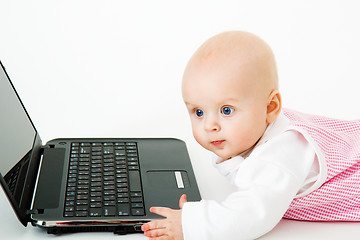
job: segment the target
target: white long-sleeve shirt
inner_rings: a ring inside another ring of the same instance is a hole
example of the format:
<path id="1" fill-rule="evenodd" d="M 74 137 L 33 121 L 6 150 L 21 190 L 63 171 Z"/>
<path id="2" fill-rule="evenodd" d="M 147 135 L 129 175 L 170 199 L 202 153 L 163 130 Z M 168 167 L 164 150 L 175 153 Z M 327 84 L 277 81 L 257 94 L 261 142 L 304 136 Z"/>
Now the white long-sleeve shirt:
<path id="1" fill-rule="evenodd" d="M 199 202 L 188 202 L 184 204 L 182 211 L 182 226 L 185 240 L 253 239 L 262 236 L 273 228 L 279 222 L 294 198 L 303 196 L 315 190 L 319 185 L 319 181 L 325 178 L 319 174 L 327 171 L 320 171 L 319 167 L 325 164 L 320 164 L 313 148 L 303 135 L 295 130 L 286 130 L 289 125 L 282 113 L 275 122 L 269 126 L 258 144 L 250 151 L 223 162 L 219 163 L 221 159 L 215 159 L 214 166 L 238 189 L 231 194 L 221 203 L 211 200 L 203 200 Z"/>

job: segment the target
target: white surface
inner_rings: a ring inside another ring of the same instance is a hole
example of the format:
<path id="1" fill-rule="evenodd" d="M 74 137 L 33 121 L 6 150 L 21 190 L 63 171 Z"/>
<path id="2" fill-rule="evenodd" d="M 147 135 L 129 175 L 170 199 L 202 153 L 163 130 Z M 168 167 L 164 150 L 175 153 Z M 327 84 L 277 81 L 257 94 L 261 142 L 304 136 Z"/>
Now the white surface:
<path id="1" fill-rule="evenodd" d="M 145 0 L 129 1 L 105 0 L 100 1 L 90 0 L 16 0 L 10 1 L 0 0 L 0 59 L 5 66 L 44 142 L 57 137 L 178 137 L 187 142 L 200 188 L 203 197 L 222 200 L 230 189 L 226 182 L 211 166 L 207 153 L 193 141 L 187 111 L 182 103 L 180 90 L 182 73 L 187 61 L 196 48 L 209 37 L 222 31 L 236 29 L 251 31 L 265 39 L 273 48 L 277 59 L 284 106 L 306 112 L 347 119 L 359 118 L 360 112 L 354 104 L 360 102 L 359 88 L 360 70 L 360 31 L 358 25 L 360 21 L 358 1 L 305 0 L 301 1 L 275 0 L 235 0 L 213 1 L 208 0 L 194 1 Z M 360 235 L 360 223 L 309 223 L 284 220 L 272 231 L 262 239 L 354 239 Z M 1 190 L 0 197 L 0 223 L 1 239 L 42 239 L 55 238 L 34 227 L 23 228 L 11 212 Z M 108 233 L 81 233 L 61 236 L 56 238 L 77 239 L 146 239 L 140 235 L 118 236 Z"/>
<path id="2" fill-rule="evenodd" d="M 283 219 L 272 231 L 260 238 L 262 240 L 301 240 L 305 239 L 310 240 L 326 239 L 330 240 L 347 239 L 357 239 L 360 234 L 360 222 L 353 223 L 351 222 L 338 222 L 334 223 L 316 222 L 307 222 L 288 220 Z M 87 239 L 126 239 L 143 240 L 148 239 L 141 234 L 134 234 L 122 236 L 111 233 L 77 233 L 60 235 L 60 236 L 49 235 L 37 227 L 34 227 L 29 224 L 27 228 L 23 227 L 17 219 L 12 210 L 3 192 L 4 191 L 0 191 L 0 223 L 1 239 L 25 239 L 29 240 L 36 239 L 72 239 L 76 240 Z M 196 171 L 203 197 L 214 198 L 219 200 L 223 199 L 218 194 L 225 196 L 231 189 L 221 176 L 216 173 L 212 173 L 213 169 L 210 163 L 200 167 L 198 164 L 193 164 Z M 195 154 L 191 154 L 191 158 L 200 157 L 207 158 L 206 153 L 199 151 Z"/>

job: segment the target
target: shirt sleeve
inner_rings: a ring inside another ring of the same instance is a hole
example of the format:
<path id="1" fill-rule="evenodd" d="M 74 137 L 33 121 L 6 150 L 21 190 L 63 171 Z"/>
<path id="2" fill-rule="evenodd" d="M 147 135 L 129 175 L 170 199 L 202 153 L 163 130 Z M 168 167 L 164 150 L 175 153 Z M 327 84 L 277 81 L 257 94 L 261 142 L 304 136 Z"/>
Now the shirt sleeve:
<path id="1" fill-rule="evenodd" d="M 228 239 L 226 240 L 253 239 L 259 237 L 271 230 L 280 220 L 301 187 L 309 172 L 314 161 L 315 153 L 313 149 L 301 134 L 295 131 L 286 131 L 254 149 L 252 153 L 239 165 L 237 170 L 231 178 L 237 190 L 231 194 L 221 203 L 211 200 L 203 200 L 199 202 L 188 202 L 184 204 L 182 211 L 182 223 L 184 238 L 186 240 L 209 240 Z"/>

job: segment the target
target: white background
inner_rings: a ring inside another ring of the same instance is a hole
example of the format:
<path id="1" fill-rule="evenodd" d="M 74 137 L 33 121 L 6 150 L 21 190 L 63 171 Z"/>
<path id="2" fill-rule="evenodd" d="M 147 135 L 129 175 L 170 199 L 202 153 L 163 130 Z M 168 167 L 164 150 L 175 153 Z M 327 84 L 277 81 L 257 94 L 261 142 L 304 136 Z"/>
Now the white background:
<path id="1" fill-rule="evenodd" d="M 360 55 L 360 7 L 356 0 L 304 0 L 300 1 L 278 0 L 229 0 L 207 1 L 185 0 L 178 1 L 166 0 L 135 0 L 131 1 L 111 0 L 41 0 L 0 0 L 0 59 L 5 66 L 44 142 L 57 137 L 175 137 L 186 140 L 203 197 L 222 200 L 229 188 L 224 180 L 211 169 L 207 152 L 199 147 L 192 138 L 189 120 L 181 98 L 181 77 L 187 61 L 200 44 L 213 35 L 226 30 L 245 30 L 255 33 L 271 45 L 276 56 L 284 106 L 305 112 L 346 119 L 358 119 L 360 115 L 359 107 Z"/>

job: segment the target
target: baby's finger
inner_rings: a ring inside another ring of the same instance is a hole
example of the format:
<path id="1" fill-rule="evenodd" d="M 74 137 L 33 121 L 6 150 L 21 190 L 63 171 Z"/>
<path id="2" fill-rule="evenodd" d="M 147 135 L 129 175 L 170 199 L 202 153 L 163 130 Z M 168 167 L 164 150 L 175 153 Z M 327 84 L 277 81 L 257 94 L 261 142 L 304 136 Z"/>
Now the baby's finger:
<path id="1" fill-rule="evenodd" d="M 152 207 L 150 208 L 150 212 L 151 212 L 164 217 L 167 217 L 172 210 L 173 209 L 162 207 Z"/>
<path id="2" fill-rule="evenodd" d="M 142 231 L 146 232 L 147 231 L 156 229 L 165 228 L 165 223 L 164 225 L 163 220 L 155 220 L 150 222 L 149 222 L 142 225 L 142 228 L 141 226 Z"/>
<path id="3" fill-rule="evenodd" d="M 187 202 L 187 198 L 186 194 L 183 194 L 180 198 L 179 202 L 179 206 L 181 210 L 182 208 L 185 202 L 186 203 Z"/>
<path id="4" fill-rule="evenodd" d="M 163 235 L 163 236 L 151 238 L 148 239 L 150 240 L 171 240 L 167 235 Z"/>
<path id="5" fill-rule="evenodd" d="M 167 232 L 165 228 L 162 228 L 158 229 L 151 230 L 144 232 L 144 235 L 147 237 L 152 238 L 159 237 L 167 235 L 166 232 Z"/>

